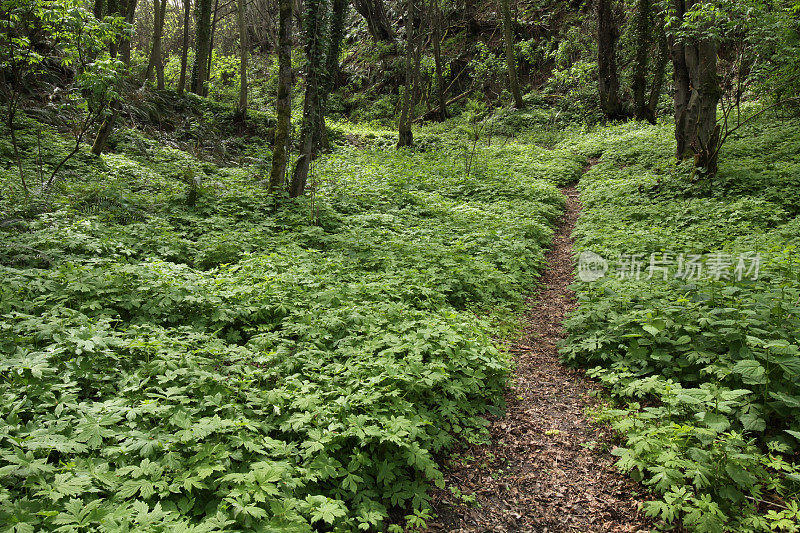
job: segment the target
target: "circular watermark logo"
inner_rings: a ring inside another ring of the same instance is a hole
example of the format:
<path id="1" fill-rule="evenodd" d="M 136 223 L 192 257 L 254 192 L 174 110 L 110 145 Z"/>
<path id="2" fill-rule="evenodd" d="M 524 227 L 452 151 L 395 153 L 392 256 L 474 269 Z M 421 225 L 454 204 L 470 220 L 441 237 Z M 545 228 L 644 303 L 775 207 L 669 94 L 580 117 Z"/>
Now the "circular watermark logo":
<path id="1" fill-rule="evenodd" d="M 581 281 L 588 282 L 595 281 L 605 276 L 608 270 L 608 262 L 600 255 L 588 250 L 583 250 L 579 256 L 578 261 L 578 277 Z"/>

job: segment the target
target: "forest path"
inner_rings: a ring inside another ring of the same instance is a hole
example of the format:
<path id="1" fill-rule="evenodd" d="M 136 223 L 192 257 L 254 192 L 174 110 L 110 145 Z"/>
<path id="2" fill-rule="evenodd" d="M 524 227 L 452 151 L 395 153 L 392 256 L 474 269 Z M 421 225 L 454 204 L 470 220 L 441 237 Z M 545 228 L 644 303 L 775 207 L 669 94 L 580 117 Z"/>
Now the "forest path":
<path id="1" fill-rule="evenodd" d="M 451 456 L 444 466 L 446 489 L 434 491 L 432 503 L 436 517 L 428 523 L 430 532 L 592 532 L 596 531 L 627 532 L 648 531 L 645 518 L 636 510 L 644 492 L 635 482 L 615 471 L 613 457 L 609 454 L 611 434 L 605 429 L 589 423 L 585 412 L 598 404 L 592 392 L 598 389 L 581 371 L 566 367 L 560 363 L 556 344 L 564 335 L 562 323 L 567 312 L 576 305 L 574 294 L 568 287 L 573 281 L 572 243 L 571 234 L 581 208 L 575 187 L 561 189 L 567 200 L 566 211 L 559 222 L 547 260 L 547 269 L 541 274 L 539 292 L 531 298 L 523 337 L 510 348 L 515 357 L 516 370 L 505 397 L 508 408 L 504 417 L 490 420 L 491 444 L 471 447 Z"/>

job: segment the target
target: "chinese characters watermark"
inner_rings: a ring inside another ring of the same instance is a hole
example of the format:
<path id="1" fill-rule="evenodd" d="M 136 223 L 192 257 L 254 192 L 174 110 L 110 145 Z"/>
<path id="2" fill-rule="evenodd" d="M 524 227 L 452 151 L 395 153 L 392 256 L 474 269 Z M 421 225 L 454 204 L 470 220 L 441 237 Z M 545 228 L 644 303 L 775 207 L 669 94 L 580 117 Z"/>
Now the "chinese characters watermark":
<path id="1" fill-rule="evenodd" d="M 623 253 L 611 261 L 592 251 L 584 250 L 578 258 L 578 278 L 585 282 L 595 281 L 607 276 L 623 280 L 659 280 L 680 279 L 686 281 L 711 280 L 718 281 L 729 281 L 758 280 L 763 258 L 760 253 L 747 252 L 735 255 L 722 252 L 703 254 L 664 252 L 647 254 L 641 253 Z"/>

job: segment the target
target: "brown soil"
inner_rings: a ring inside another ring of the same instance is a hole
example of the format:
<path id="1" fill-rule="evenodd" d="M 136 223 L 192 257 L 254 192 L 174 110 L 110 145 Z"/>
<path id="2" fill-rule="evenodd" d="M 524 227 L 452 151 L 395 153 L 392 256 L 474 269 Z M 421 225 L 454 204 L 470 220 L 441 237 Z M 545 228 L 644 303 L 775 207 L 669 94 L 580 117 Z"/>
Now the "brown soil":
<path id="1" fill-rule="evenodd" d="M 507 411 L 504 417 L 490 420 L 491 444 L 471 447 L 452 455 L 444 464 L 446 489 L 434 491 L 432 505 L 436 516 L 429 524 L 429 531 L 486 532 L 626 532 L 649 531 L 646 519 L 637 510 L 647 491 L 614 469 L 614 458 L 610 454 L 612 436 L 608 429 L 591 423 L 586 413 L 597 405 L 597 385 L 588 380 L 581 371 L 560 364 L 556 344 L 564 335 L 562 323 L 566 313 L 575 306 L 574 294 L 568 287 L 573 278 L 572 240 L 570 236 L 580 209 L 576 189 L 561 189 L 567 198 L 566 212 L 559 223 L 548 258 L 548 268 L 540 279 L 540 290 L 531 300 L 523 338 L 511 347 L 516 363 L 516 374 L 506 393 Z"/>

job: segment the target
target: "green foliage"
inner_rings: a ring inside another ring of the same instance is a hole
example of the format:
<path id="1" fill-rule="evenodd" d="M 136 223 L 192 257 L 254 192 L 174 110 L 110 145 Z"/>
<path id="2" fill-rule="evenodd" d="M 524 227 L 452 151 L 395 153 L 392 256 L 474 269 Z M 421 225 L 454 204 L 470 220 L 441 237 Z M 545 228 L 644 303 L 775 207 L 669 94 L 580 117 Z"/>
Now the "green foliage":
<path id="1" fill-rule="evenodd" d="M 797 454 L 800 449 L 800 338 L 799 334 L 800 265 L 796 200 L 783 184 L 794 178 L 800 147 L 799 136 L 785 134 L 800 127 L 800 123 L 763 120 L 744 129 L 742 137 L 728 142 L 717 180 L 705 187 L 689 181 L 687 169 L 667 163 L 671 157 L 670 126 L 617 125 L 583 137 L 575 147 L 589 157 L 603 157 L 580 181 L 584 210 L 574 233 L 577 251 L 590 250 L 611 260 L 612 270 L 601 280 L 576 284 L 580 306 L 566 322 L 569 336 L 561 350 L 565 361 L 589 367 L 589 374 L 604 384 L 621 406 L 602 414 L 623 436 L 624 444 L 613 452 L 620 457 L 618 466 L 648 486 L 659 498 L 645 504 L 645 511 L 664 525 L 682 524 L 692 531 L 794 531 L 798 526 L 795 515 L 798 480 Z M 758 279 L 664 279 L 660 273 L 648 280 L 648 259 L 652 253 L 711 254 L 718 251 L 730 254 L 761 253 L 763 258 Z M 620 278 L 612 267 L 619 254 L 643 254 L 642 279 Z M 767 513 L 763 506 L 774 500 L 782 506 Z"/>
<path id="2" fill-rule="evenodd" d="M 723 76 L 722 88 L 725 93 L 723 103 L 728 100 L 736 103 L 751 90 L 764 98 L 779 102 L 785 99 L 800 97 L 797 80 L 800 69 L 797 58 L 800 45 L 800 29 L 797 4 L 791 1 L 771 2 L 760 0 L 735 1 L 727 0 L 717 0 L 713 2 L 696 2 L 680 21 L 671 10 L 667 10 L 667 31 L 677 40 L 713 38 L 727 51 L 720 54 Z"/>
<path id="3" fill-rule="evenodd" d="M 123 129 L 117 135 L 116 152 L 97 159 L 76 158 L 47 212 L 3 224 L 0 252 L 0 524 L 21 531 L 381 530 L 394 509 L 415 529 L 428 520 L 427 487 L 442 480 L 434 456 L 458 439 L 474 442 L 485 437 L 484 412 L 497 412 L 510 361 L 492 342 L 491 311 L 506 312 L 520 305 L 544 259 L 543 251 L 564 201 L 555 186 L 541 179 L 553 169 L 575 167 L 577 161 L 548 159 L 541 148 L 511 169 L 506 161 L 526 152 L 512 145 L 484 154 L 485 163 L 465 178 L 456 151 L 431 143 L 427 152 L 341 149 L 315 162 L 315 200 L 278 201 L 261 187 L 257 167 L 224 168 L 153 142 L 139 133 Z M 25 123 L 43 130 L 42 151 L 46 158 L 60 149 L 59 137 L 41 124 Z M 24 143 L 36 141 L 30 129 L 19 133 Z M 1 197 L 3 212 L 11 213 L 10 196 Z M 197 190 L 193 206 L 187 204 L 187 188 Z"/>
<path id="4" fill-rule="evenodd" d="M 208 86 L 209 98 L 222 102 L 236 101 L 238 94 L 238 89 L 240 84 L 239 67 L 239 59 L 238 55 L 224 55 L 213 49 L 211 60 L 211 69 Z"/>
<path id="5" fill-rule="evenodd" d="M 5 14 L 0 24 L 4 44 L 0 48 L 0 66 L 3 70 L 4 82 L 12 86 L 33 82 L 35 76 L 44 74 L 49 61 L 71 70 L 74 79 L 66 96 L 69 107 L 82 107 L 95 112 L 104 107 L 117 96 L 115 91 L 123 66 L 120 62 L 110 57 L 105 48 L 131 30 L 121 17 L 108 17 L 98 21 L 81 0 L 71 0 L 22 2 L 15 0 L 4 0 L 2 7 Z M 9 97 L 5 93 L 11 88 L 4 87 L 4 96 Z"/>
<path id="6" fill-rule="evenodd" d="M 484 80 L 492 78 L 498 78 L 505 70 L 505 65 L 503 56 L 501 52 L 490 49 L 485 43 L 478 41 L 475 45 L 474 55 L 470 62 L 469 67 L 473 79 Z"/>

